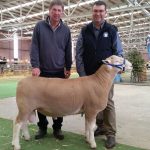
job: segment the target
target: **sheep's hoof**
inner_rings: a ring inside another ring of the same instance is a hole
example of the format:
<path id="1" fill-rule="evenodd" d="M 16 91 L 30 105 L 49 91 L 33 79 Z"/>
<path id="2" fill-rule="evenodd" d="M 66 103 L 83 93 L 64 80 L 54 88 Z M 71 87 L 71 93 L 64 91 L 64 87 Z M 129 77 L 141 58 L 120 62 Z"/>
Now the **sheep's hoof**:
<path id="1" fill-rule="evenodd" d="M 96 147 L 94 148 L 91 147 L 91 149 L 94 149 L 92 150 L 96 149 Z"/>
<path id="2" fill-rule="evenodd" d="M 91 145 L 91 149 L 96 149 L 96 144 L 91 144 L 90 147 Z"/>
<path id="3" fill-rule="evenodd" d="M 30 136 L 25 135 L 27 136 L 23 135 L 22 135 L 21 139 L 22 137 L 25 141 L 29 141 L 30 140 Z"/>
<path id="4" fill-rule="evenodd" d="M 30 141 L 30 138 L 25 138 L 25 141 Z"/>
<path id="5" fill-rule="evenodd" d="M 30 137 L 24 137 L 25 140 L 28 141 L 30 140 Z"/>
<path id="6" fill-rule="evenodd" d="M 12 145 L 14 148 L 14 150 L 21 150 L 21 149 L 20 145 L 17 145 L 16 147 L 15 142 L 12 141 Z"/>
<path id="7" fill-rule="evenodd" d="M 14 150 L 21 150 L 21 147 L 19 146 L 14 146 Z"/>
<path id="8" fill-rule="evenodd" d="M 20 150 L 22 149 L 18 149 L 14 148 L 14 150 Z"/>
<path id="9" fill-rule="evenodd" d="M 96 149 L 96 146 L 94 147 L 91 146 L 91 149 Z"/>

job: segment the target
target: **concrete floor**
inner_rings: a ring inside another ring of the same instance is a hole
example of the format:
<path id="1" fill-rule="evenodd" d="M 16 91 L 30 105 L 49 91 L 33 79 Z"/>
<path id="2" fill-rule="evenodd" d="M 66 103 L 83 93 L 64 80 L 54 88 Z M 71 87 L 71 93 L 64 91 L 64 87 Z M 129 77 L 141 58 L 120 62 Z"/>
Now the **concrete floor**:
<path id="1" fill-rule="evenodd" d="M 128 85 L 116 84 L 115 87 L 115 94 L 114 98 L 116 107 L 117 123 L 117 142 L 120 143 L 138 147 L 146 149 L 146 150 L 150 150 L 150 86 L 142 86 Z M 84 134 L 84 117 L 81 117 L 81 115 L 73 115 L 75 116 L 70 116 L 64 117 L 63 130 L 81 134 Z M 17 109 L 15 101 L 15 98 L 7 98 L 9 99 L 0 101 L 0 118 L 14 119 L 17 113 Z M 52 123 L 50 117 L 49 120 L 49 125 L 50 127 Z"/>

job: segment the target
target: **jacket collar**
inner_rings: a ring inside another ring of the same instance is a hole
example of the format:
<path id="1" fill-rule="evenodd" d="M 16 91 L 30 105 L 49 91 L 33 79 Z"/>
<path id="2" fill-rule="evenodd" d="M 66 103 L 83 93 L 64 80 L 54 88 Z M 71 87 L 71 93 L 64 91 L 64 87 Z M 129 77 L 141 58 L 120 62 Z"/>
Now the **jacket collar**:
<path id="1" fill-rule="evenodd" d="M 105 21 L 105 20 L 101 23 L 100 28 L 101 29 L 102 29 L 104 25 Z M 94 22 L 92 22 L 93 24 L 93 26 L 96 30 L 97 28 L 95 26 Z"/>
<path id="2" fill-rule="evenodd" d="M 45 20 L 46 23 L 51 26 L 50 21 L 50 17 L 48 15 Z M 62 18 L 61 20 L 60 18 L 60 22 L 58 26 L 57 27 L 57 28 L 63 24 Z"/>
<path id="3" fill-rule="evenodd" d="M 105 22 L 103 24 L 101 29 L 103 30 L 107 30 L 109 27 L 109 25 L 105 19 Z M 93 32 L 93 27 L 94 29 L 93 22 L 92 22 L 88 24 L 87 27 L 87 28 Z"/>

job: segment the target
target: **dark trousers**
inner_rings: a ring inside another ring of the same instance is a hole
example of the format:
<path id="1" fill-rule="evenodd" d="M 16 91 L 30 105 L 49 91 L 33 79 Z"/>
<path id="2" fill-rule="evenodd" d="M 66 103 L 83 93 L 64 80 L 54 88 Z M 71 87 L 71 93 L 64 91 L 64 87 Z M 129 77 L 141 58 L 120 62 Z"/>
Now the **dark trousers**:
<path id="1" fill-rule="evenodd" d="M 115 136 L 116 132 L 116 119 L 115 108 L 113 99 L 114 91 L 114 83 L 111 88 L 109 93 L 107 106 L 103 111 L 98 113 L 96 120 L 96 123 L 98 127 L 103 128 L 104 128 L 105 131 L 106 129 L 106 135 L 109 136 L 107 135 Z"/>
<path id="2" fill-rule="evenodd" d="M 54 72 L 56 73 L 52 72 L 41 72 L 40 77 L 53 78 L 65 78 L 64 71 L 59 71 L 61 72 Z M 38 116 L 39 120 L 38 124 L 39 128 L 43 130 L 47 130 L 48 121 L 45 115 L 44 115 L 39 112 L 38 111 Z M 56 117 L 58 118 L 53 118 L 53 126 L 52 124 L 53 130 L 57 130 L 61 129 L 62 124 L 63 120 L 63 117 Z"/>

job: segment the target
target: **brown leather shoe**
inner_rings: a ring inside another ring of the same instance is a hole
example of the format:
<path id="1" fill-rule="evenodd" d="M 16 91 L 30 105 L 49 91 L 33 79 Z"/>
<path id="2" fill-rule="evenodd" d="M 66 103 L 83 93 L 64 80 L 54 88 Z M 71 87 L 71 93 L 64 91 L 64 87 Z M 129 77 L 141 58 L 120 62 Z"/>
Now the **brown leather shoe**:
<path id="1" fill-rule="evenodd" d="M 94 136 L 105 135 L 105 131 L 104 128 L 97 127 L 97 128 L 94 133 Z"/>
<path id="2" fill-rule="evenodd" d="M 107 136 L 107 139 L 105 143 L 105 147 L 108 149 L 112 148 L 116 146 L 116 141 L 114 136 Z"/>
<path id="3" fill-rule="evenodd" d="M 35 134 L 35 139 L 40 139 L 44 138 L 47 133 L 47 130 L 45 130 L 39 129 L 36 135 Z"/>
<path id="4" fill-rule="evenodd" d="M 63 140 L 64 139 L 64 135 L 63 135 L 61 130 L 59 129 L 60 130 L 55 130 L 54 129 L 53 134 L 56 139 Z"/>

